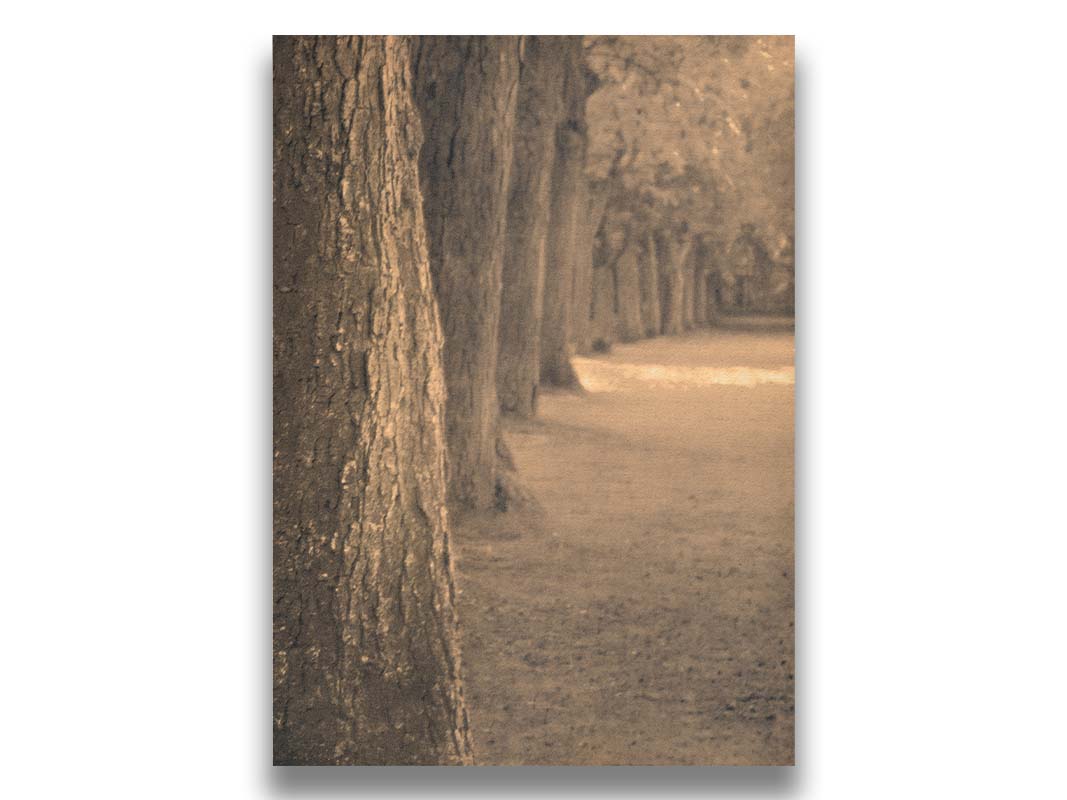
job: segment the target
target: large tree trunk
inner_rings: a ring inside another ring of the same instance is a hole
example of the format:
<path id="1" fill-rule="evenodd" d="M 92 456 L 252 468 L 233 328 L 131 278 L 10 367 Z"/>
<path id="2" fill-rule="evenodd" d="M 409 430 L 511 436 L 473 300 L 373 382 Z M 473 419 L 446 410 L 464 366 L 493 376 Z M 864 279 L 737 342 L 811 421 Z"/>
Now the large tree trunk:
<path id="1" fill-rule="evenodd" d="M 414 57 L 415 100 L 422 117 L 425 138 L 419 165 L 430 260 L 444 331 L 444 364 L 447 389 L 446 421 L 449 496 L 456 505 L 482 509 L 494 506 L 497 468 L 496 444 L 499 407 L 496 390 L 502 275 L 506 233 L 507 207 L 518 82 L 520 37 L 419 37 Z"/>
<path id="2" fill-rule="evenodd" d="M 568 387 L 579 387 L 579 381 L 571 363 L 573 334 L 575 264 L 578 240 L 587 140 L 585 105 L 588 84 L 582 65 L 582 37 L 563 37 L 565 52 L 562 61 L 564 68 L 564 116 L 556 131 L 556 156 L 552 176 L 550 214 L 551 223 L 546 254 L 546 272 L 541 347 L 541 382 L 550 385 Z"/>
<path id="3" fill-rule="evenodd" d="M 661 330 L 661 318 L 660 285 L 656 244 L 654 235 L 649 232 L 638 254 L 638 261 L 640 280 L 641 304 L 641 313 L 645 336 L 650 337 L 659 335 Z"/>
<path id="4" fill-rule="evenodd" d="M 556 131 L 562 112 L 563 61 L 566 45 L 560 37 L 526 37 L 521 70 L 507 221 L 507 236 L 504 261 L 497 373 L 497 389 L 501 411 L 528 417 L 536 412 L 540 367 L 541 327 L 544 295 L 546 242 L 549 228 L 549 192 L 555 153 Z"/>
<path id="5" fill-rule="evenodd" d="M 277 764 L 409 764 L 470 763 L 471 753 L 462 693 L 445 493 L 444 386 L 440 327 L 430 279 L 415 158 L 421 142 L 420 125 L 411 100 L 408 41 L 393 37 L 278 37 L 274 49 L 274 759 Z"/>
<path id="6" fill-rule="evenodd" d="M 644 324 L 642 318 L 641 278 L 638 261 L 637 248 L 633 243 L 628 243 L 616 262 L 615 269 L 617 284 L 617 325 L 616 329 L 619 340 L 626 342 L 634 341 L 644 336 Z"/>

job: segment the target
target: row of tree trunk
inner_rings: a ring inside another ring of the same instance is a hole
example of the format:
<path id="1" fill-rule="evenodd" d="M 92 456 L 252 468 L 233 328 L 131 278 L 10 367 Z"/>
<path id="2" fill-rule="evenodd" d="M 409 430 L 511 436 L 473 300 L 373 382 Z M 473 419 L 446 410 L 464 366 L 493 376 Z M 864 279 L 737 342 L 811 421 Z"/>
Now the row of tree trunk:
<path id="1" fill-rule="evenodd" d="M 576 350 L 581 353 L 605 349 L 616 341 L 629 342 L 662 334 L 673 335 L 715 323 L 719 304 L 716 291 L 718 276 L 709 260 L 709 251 L 698 238 L 680 240 L 663 232 L 653 232 L 638 236 L 628 236 L 620 251 L 590 266 L 592 296 L 585 307 L 585 314 L 592 337 L 587 341 L 575 339 Z"/>
<path id="2" fill-rule="evenodd" d="M 577 385 L 570 356 L 591 337 L 592 239 L 589 189 L 584 177 L 586 151 L 585 100 L 593 86 L 582 64 L 581 37 L 277 37 L 274 49 L 274 503 L 274 746 L 276 764 L 471 763 L 472 747 L 462 689 L 448 511 L 497 507 L 513 482 L 499 430 L 499 412 L 533 415 L 539 384 Z"/>

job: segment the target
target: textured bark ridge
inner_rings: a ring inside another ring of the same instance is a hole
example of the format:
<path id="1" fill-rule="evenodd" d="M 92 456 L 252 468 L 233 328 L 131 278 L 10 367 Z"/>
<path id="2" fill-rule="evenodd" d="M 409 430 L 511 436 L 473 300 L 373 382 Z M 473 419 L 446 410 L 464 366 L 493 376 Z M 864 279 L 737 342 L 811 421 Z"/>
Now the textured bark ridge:
<path id="1" fill-rule="evenodd" d="M 582 45 L 580 37 L 562 37 L 564 41 L 564 117 L 556 131 L 556 153 L 551 186 L 551 234 L 547 247 L 543 320 L 541 335 L 541 381 L 545 384 L 572 388 L 580 385 L 570 360 L 572 355 L 575 263 L 582 192 L 587 139 L 585 108 L 588 87 L 587 78 L 582 69 Z"/>
<path id="2" fill-rule="evenodd" d="M 555 153 L 556 130 L 562 114 L 562 88 L 566 42 L 559 37 L 526 37 L 521 67 L 507 223 L 507 239 L 504 258 L 497 372 L 497 389 L 501 411 L 528 418 L 536 412 L 540 367 L 540 341 L 544 294 L 546 242 L 549 228 L 549 192 Z"/>
<path id="3" fill-rule="evenodd" d="M 444 366 L 447 389 L 446 424 L 450 497 L 458 506 L 492 508 L 495 497 L 497 410 L 496 377 L 503 259 L 505 250 L 507 207 L 519 73 L 521 37 L 450 37 L 420 36 L 414 56 L 415 94 L 425 133 L 419 166 L 431 266 L 444 332 Z"/>
<path id="4" fill-rule="evenodd" d="M 422 135 L 411 97 L 408 41 L 391 37 L 278 37 L 274 46 L 274 522 L 274 759 L 277 764 L 462 764 L 472 760 L 461 683 L 445 489 L 441 335 L 428 266 L 416 162 Z"/>

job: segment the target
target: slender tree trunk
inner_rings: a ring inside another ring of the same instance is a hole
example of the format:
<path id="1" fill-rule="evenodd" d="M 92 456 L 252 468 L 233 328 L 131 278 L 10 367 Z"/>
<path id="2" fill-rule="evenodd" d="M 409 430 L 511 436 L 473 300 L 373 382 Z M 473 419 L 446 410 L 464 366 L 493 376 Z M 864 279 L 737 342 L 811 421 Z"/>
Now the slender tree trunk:
<path id="1" fill-rule="evenodd" d="M 593 322 L 595 313 L 594 280 L 596 237 L 607 209 L 609 194 L 583 179 L 579 204 L 579 224 L 576 242 L 574 285 L 573 344 L 577 353 L 590 353 L 594 339 Z"/>
<path id="2" fill-rule="evenodd" d="M 682 330 L 691 330 L 694 326 L 695 293 L 695 273 L 692 258 L 681 264 L 683 298 L 682 299 Z"/>
<path id="3" fill-rule="evenodd" d="M 529 418 L 535 413 L 540 375 L 540 348 L 545 276 L 545 253 L 550 220 L 549 195 L 555 151 L 556 132 L 562 113 L 563 63 L 566 44 L 558 37 L 526 37 L 521 67 L 508 212 L 499 334 L 500 349 L 497 368 L 497 390 L 502 411 Z"/>
<path id="4" fill-rule="evenodd" d="M 701 328 L 707 324 L 706 274 L 701 263 L 697 262 L 694 266 L 693 270 L 694 278 L 693 284 L 694 290 L 694 306 L 693 311 L 694 325 Z"/>
<path id="5" fill-rule="evenodd" d="M 575 260 L 581 209 L 582 189 L 587 138 L 585 115 L 585 101 L 587 94 L 587 80 L 582 68 L 582 37 L 563 37 L 566 53 L 562 60 L 564 68 L 564 117 L 556 131 L 556 154 L 552 178 L 550 212 L 551 223 L 547 251 L 541 347 L 541 382 L 553 386 L 576 387 L 580 384 L 571 363 L 573 335 Z"/>
<path id="6" fill-rule="evenodd" d="M 591 349 L 603 351 L 609 349 L 616 339 L 616 294 L 617 290 L 614 271 L 610 266 L 602 265 L 593 269 L 593 318 L 591 322 L 591 336 L 594 344 Z"/>
<path id="7" fill-rule="evenodd" d="M 450 498 L 460 507 L 491 508 L 495 501 L 499 402 L 495 391 L 508 197 L 519 68 L 520 37 L 420 37 L 414 55 L 415 100 L 421 114 L 425 138 L 419 161 L 430 262 L 444 329 L 444 365 L 447 390 L 446 421 Z"/>
<path id="8" fill-rule="evenodd" d="M 705 256 L 704 260 L 706 291 L 706 319 L 709 326 L 716 325 L 720 311 L 725 302 L 725 289 L 719 267 L 719 248 L 705 240 Z"/>
<path id="9" fill-rule="evenodd" d="M 705 327 L 709 322 L 707 289 L 708 283 L 707 278 L 708 258 L 708 248 L 703 238 L 698 238 L 692 259 L 694 274 L 694 322 L 697 327 Z"/>
<path id="10" fill-rule="evenodd" d="M 654 234 L 649 233 L 643 245 L 638 253 L 638 261 L 640 281 L 641 305 L 641 313 L 645 336 L 651 337 L 659 335 L 661 328 L 661 309 L 657 252 Z"/>
<path id="11" fill-rule="evenodd" d="M 680 334 L 684 329 L 684 266 L 688 257 L 689 243 L 686 239 L 677 247 L 668 233 L 661 238 L 662 256 L 660 260 L 662 273 L 661 278 L 663 290 L 663 309 L 662 332 L 667 335 Z"/>
<path id="12" fill-rule="evenodd" d="M 625 342 L 635 341 L 644 335 L 644 323 L 642 317 L 641 275 L 638 260 L 637 247 L 629 242 L 616 262 L 615 271 L 618 282 L 618 307 L 617 316 L 618 320 L 617 331 L 619 340 Z"/>
<path id="13" fill-rule="evenodd" d="M 670 242 L 666 236 L 657 232 L 654 238 L 659 281 L 660 313 L 661 326 L 659 333 L 663 334 L 668 333 L 668 322 L 670 315 L 672 288 L 671 280 L 672 262 L 672 256 Z"/>
<path id="14" fill-rule="evenodd" d="M 577 206 L 578 211 L 574 245 L 574 262 L 572 278 L 571 344 L 575 353 L 589 353 L 592 348 L 595 309 L 594 284 L 595 280 L 594 247 L 595 230 L 590 234 L 590 219 L 593 194 L 589 181 L 583 177 L 579 181 Z"/>
<path id="15" fill-rule="evenodd" d="M 705 316 L 706 324 L 710 326 L 715 325 L 718 319 L 719 315 L 721 287 L 721 281 L 719 275 L 714 271 L 713 267 L 705 273 L 706 299 L 706 314 Z"/>
<path id="16" fill-rule="evenodd" d="M 445 505 L 444 379 L 440 354 L 443 341 L 429 273 L 416 161 L 422 135 L 411 97 L 408 40 L 376 37 L 278 37 L 274 47 L 274 754 L 277 764 L 409 764 L 470 763 L 471 752 L 461 684 L 448 523 Z"/>

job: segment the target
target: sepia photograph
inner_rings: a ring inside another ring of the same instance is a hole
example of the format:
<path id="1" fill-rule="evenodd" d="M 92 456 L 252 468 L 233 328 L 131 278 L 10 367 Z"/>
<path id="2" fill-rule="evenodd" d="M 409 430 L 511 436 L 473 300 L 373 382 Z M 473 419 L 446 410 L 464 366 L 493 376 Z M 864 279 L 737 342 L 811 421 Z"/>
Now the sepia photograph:
<path id="1" fill-rule="evenodd" d="M 273 648 L 273 751 L 277 765 L 791 765 L 794 760 L 794 49 L 792 36 L 585 36 L 275 36 L 273 52 Z"/>
<path id="2" fill-rule="evenodd" d="M 1064 220 L 1067 215 L 1063 35 L 1049 3 L 680 2 L 402 2 L 58 3 L 5 5 L 4 314 L 4 642 L 5 798 L 215 798 L 669 798 L 849 800 L 1045 798 L 1062 793 L 1065 531 Z"/>

